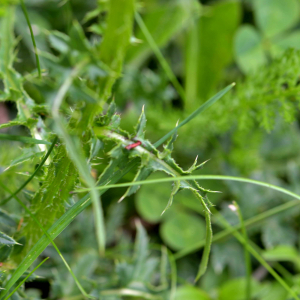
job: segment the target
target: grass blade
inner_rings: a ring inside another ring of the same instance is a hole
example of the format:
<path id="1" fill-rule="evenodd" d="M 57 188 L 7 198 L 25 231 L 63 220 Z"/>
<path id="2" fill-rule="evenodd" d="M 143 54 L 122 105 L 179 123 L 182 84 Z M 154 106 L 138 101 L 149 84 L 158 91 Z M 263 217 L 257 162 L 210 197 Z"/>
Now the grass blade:
<path id="1" fill-rule="evenodd" d="M 80 175 L 83 179 L 91 191 L 91 195 L 93 206 L 94 215 L 96 232 L 96 236 L 98 244 L 100 255 L 104 255 L 105 249 L 105 229 L 103 212 L 102 207 L 100 201 L 100 197 L 96 189 L 94 180 L 90 173 L 88 166 L 85 160 L 84 154 L 82 152 L 80 147 L 78 147 L 78 139 L 74 140 L 69 134 L 64 123 L 64 120 L 60 117 L 59 110 L 60 107 L 64 98 L 74 79 L 77 77 L 88 62 L 88 60 L 84 60 L 75 67 L 71 73 L 66 79 L 60 88 L 54 100 L 52 110 L 52 115 L 56 125 L 59 133 L 62 137 L 65 143 L 66 143 L 66 147 L 69 153 L 70 157 L 78 169 Z"/>
<path id="2" fill-rule="evenodd" d="M 39 171 L 42 167 L 48 158 L 52 151 L 57 141 L 57 137 L 56 136 L 52 143 L 49 149 L 43 159 L 39 165 L 35 170 L 31 176 L 21 185 L 21 187 L 10 196 L 2 201 L 0 204 L 0 205 L 4 205 L 6 203 L 19 193 L 34 177 Z"/>
<path id="3" fill-rule="evenodd" d="M 186 97 L 185 92 L 183 88 L 177 79 L 168 63 L 162 54 L 159 48 L 148 29 L 142 19 L 140 15 L 136 12 L 135 14 L 135 18 L 138 24 L 146 39 L 156 56 L 167 76 L 172 83 L 176 90 L 180 96 L 184 101 L 185 104 L 186 102 Z"/>
<path id="4" fill-rule="evenodd" d="M 24 136 L 13 135 L 7 134 L 1 134 L 0 132 L 0 140 L 21 141 L 19 142 L 22 142 L 32 144 L 46 144 L 51 145 L 51 142 L 36 139 Z"/>
<path id="5" fill-rule="evenodd" d="M 252 270 L 251 265 L 251 261 L 249 252 L 247 248 L 248 242 L 248 237 L 242 214 L 240 208 L 236 202 L 234 200 L 233 205 L 233 206 L 236 211 L 238 215 L 241 227 L 242 234 L 245 242 L 244 248 L 244 252 L 246 269 L 246 290 L 245 294 L 246 296 L 246 300 L 250 300 L 251 298 L 251 276 Z"/>
<path id="6" fill-rule="evenodd" d="M 38 226 L 43 232 L 51 243 L 55 249 L 73 278 L 78 288 L 85 297 L 90 298 L 94 298 L 92 297 L 91 297 L 87 294 L 74 273 L 70 267 L 60 251 L 49 234 L 46 230 L 33 214 L 31 212 L 23 202 L 15 195 L 14 197 L 15 199 L 31 217 L 36 223 Z M 8 191 L 10 194 L 11 192 L 0 182 L 0 184 L 4 190 Z"/>
<path id="7" fill-rule="evenodd" d="M 154 144 L 155 147 L 158 147 L 174 134 L 178 129 L 185 125 L 194 118 L 201 113 L 211 106 L 217 101 L 224 95 L 233 87 L 235 86 L 235 83 L 232 83 L 216 94 L 208 100 L 197 109 L 184 120 L 180 123 L 173 129 L 163 137 L 155 143 Z"/>
<path id="8" fill-rule="evenodd" d="M 21 6 L 29 28 L 33 45 L 34 49 L 34 51 L 36 59 L 37 67 L 39 76 L 41 79 L 41 69 L 40 62 L 39 58 L 36 44 L 33 31 L 32 28 L 28 14 L 24 1 L 25 0 L 20 0 Z"/>
<path id="9" fill-rule="evenodd" d="M 91 204 L 90 194 L 87 194 L 75 204 L 60 218 L 54 223 L 48 231 L 47 231 L 52 239 L 55 239 L 74 219 L 78 215 L 86 208 Z M 15 283 L 30 266 L 35 260 L 45 249 L 49 243 L 47 236 L 43 235 L 18 266 L 14 273 L 6 284 L 5 288 L 10 289 Z M 112 182 L 116 182 L 119 180 L 133 168 L 136 167 L 138 160 L 134 160 L 125 168 L 121 171 L 115 174 L 111 181 Z M 101 195 L 106 191 L 104 189 L 98 193 Z M 2 298 L 3 291 L 0 295 Z"/>
<path id="10" fill-rule="evenodd" d="M 50 258 L 48 257 L 46 258 L 31 271 L 25 278 L 25 279 L 20 282 L 17 286 L 4 300 L 6 300 L 10 298 L 20 287 L 40 266 L 47 260 Z"/>

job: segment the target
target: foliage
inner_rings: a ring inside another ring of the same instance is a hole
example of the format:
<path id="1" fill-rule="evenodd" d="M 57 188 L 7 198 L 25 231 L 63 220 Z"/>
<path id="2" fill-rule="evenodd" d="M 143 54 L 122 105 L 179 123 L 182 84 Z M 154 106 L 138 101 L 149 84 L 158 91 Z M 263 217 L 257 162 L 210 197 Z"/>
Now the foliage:
<path id="1" fill-rule="evenodd" d="M 79 298 L 114 299 L 262 299 L 299 299 L 299 260 L 297 230 L 300 210 L 297 200 L 286 202 L 288 196 L 299 200 L 299 149 L 299 66 L 300 54 L 298 44 L 299 3 L 295 0 L 283 1 L 214 1 L 204 5 L 195 0 L 153 0 L 144 2 L 131 0 L 87 1 L 2 1 L 0 7 L 0 108 L 7 107 L 10 121 L 0 124 L 0 205 L 0 299 L 75 299 Z M 42 280 L 50 285 L 48 295 L 39 295 L 36 289 L 28 289 L 30 280 L 38 289 Z M 255 19 L 246 20 L 250 10 Z"/>

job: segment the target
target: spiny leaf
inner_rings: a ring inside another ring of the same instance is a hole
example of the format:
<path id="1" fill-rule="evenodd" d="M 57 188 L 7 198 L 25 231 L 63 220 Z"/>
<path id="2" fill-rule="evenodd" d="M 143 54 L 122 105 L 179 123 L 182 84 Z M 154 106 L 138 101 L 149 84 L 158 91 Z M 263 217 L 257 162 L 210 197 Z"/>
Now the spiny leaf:
<path id="1" fill-rule="evenodd" d="M 212 97 L 208 100 L 196 110 L 191 114 L 183 121 L 177 126 L 162 138 L 153 145 L 156 147 L 157 147 L 161 144 L 176 132 L 178 129 L 186 124 L 194 118 L 199 114 L 201 113 L 211 106 L 217 101 L 231 89 L 235 86 L 235 83 L 232 83 Z"/>
<path id="2" fill-rule="evenodd" d="M 8 246 L 15 245 L 15 244 L 20 245 L 19 243 L 18 243 L 12 238 L 8 236 L 2 232 L 0 230 L 0 244 Z"/>
<path id="3" fill-rule="evenodd" d="M 142 111 L 137 124 L 135 130 L 135 135 L 137 139 L 144 139 L 144 133 L 146 125 L 146 118 L 144 110 L 144 106 L 143 105 Z"/>
<path id="4" fill-rule="evenodd" d="M 180 181 L 175 181 L 173 185 L 173 188 L 168 202 L 166 207 L 161 214 L 162 216 L 168 208 L 172 205 L 173 201 L 173 199 L 176 194 L 180 189 Z"/>
<path id="5" fill-rule="evenodd" d="M 28 149 L 24 149 L 23 154 L 16 159 L 13 160 L 10 164 L 5 170 L 5 171 L 11 168 L 12 167 L 22 163 L 31 159 L 38 158 L 42 157 L 44 153 L 42 152 L 34 152 L 34 150 L 30 149 L 29 151 L 25 151 Z"/>
<path id="6" fill-rule="evenodd" d="M 69 193 L 74 187 L 78 177 L 78 174 L 74 166 L 68 157 L 63 145 L 60 145 L 54 158 L 48 169 L 48 172 L 45 180 L 42 186 L 31 201 L 31 205 L 30 209 L 45 229 L 48 229 L 51 224 L 61 215 L 64 213 L 64 205 L 70 196 Z M 42 235 L 42 230 L 36 226 L 36 223 L 29 215 L 24 218 L 24 223 L 25 225 L 22 232 L 26 237 L 26 249 L 30 249 Z"/>
<path id="7" fill-rule="evenodd" d="M 151 168 L 147 167 L 141 166 L 135 176 L 133 180 L 133 182 L 138 181 L 144 180 L 149 177 L 149 176 L 153 171 Z M 127 189 L 125 193 L 120 199 L 118 202 L 120 202 L 126 198 L 127 197 L 135 193 L 139 188 L 139 186 L 132 186 Z"/>

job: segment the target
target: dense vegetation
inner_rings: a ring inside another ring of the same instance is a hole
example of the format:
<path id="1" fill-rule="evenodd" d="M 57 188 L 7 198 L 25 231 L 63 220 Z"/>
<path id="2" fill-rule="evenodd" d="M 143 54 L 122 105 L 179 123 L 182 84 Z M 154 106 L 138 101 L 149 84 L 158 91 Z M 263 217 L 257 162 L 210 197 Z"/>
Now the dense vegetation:
<path id="1" fill-rule="evenodd" d="M 299 277 L 300 153 L 299 77 L 300 73 L 300 3 L 296 0 L 199 1 L 195 0 L 52 0 L 1 0 L 0 6 L 0 299 L 80 299 L 93 298 L 107 300 L 133 299 L 210 300 L 275 300 L 300 299 Z"/>

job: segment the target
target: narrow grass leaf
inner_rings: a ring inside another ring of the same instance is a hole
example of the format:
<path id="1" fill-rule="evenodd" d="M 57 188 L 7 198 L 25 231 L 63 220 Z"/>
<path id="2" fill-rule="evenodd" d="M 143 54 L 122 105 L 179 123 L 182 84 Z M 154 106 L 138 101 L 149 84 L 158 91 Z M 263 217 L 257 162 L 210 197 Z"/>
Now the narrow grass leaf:
<path id="1" fill-rule="evenodd" d="M 39 76 L 41 79 L 41 69 L 39 57 L 34 35 L 30 21 L 27 10 L 25 5 L 24 0 L 20 0 L 22 9 L 28 25 L 30 32 L 35 54 L 37 66 Z"/>
<path id="2" fill-rule="evenodd" d="M 94 217 L 95 221 L 96 233 L 97 240 L 100 254 L 103 255 L 105 251 L 105 226 L 103 213 L 99 195 L 95 187 L 95 183 L 93 177 L 92 177 L 83 153 L 80 146 L 80 141 L 75 137 L 71 137 L 68 132 L 64 123 L 64 120 L 60 117 L 59 110 L 63 100 L 71 85 L 73 81 L 81 72 L 88 62 L 87 59 L 80 62 L 73 70 L 70 75 L 66 78 L 64 82 L 60 88 L 54 100 L 52 110 L 52 115 L 56 125 L 59 133 L 62 137 L 66 145 L 66 147 L 69 153 L 70 157 L 78 169 L 80 175 L 88 186 L 91 191 L 91 196 L 93 204 Z"/>
<path id="3" fill-rule="evenodd" d="M 234 200 L 233 205 L 237 212 L 239 219 L 241 227 L 241 229 L 245 243 L 244 247 L 244 251 L 246 270 L 246 291 L 245 296 L 246 294 L 246 300 L 250 300 L 251 298 L 251 274 L 252 272 L 250 255 L 248 249 L 247 250 L 248 241 L 248 237 L 242 214 L 240 208 L 236 202 Z"/>
<path id="4" fill-rule="evenodd" d="M 163 143 L 169 138 L 181 127 L 185 125 L 194 118 L 201 113 L 211 106 L 217 101 L 224 95 L 233 87 L 235 86 L 235 83 L 232 83 L 216 94 L 208 100 L 184 120 L 180 123 L 173 129 L 163 137 L 155 143 L 154 144 L 155 147 L 157 147 Z"/>
<path id="5" fill-rule="evenodd" d="M 46 144 L 51 145 L 51 142 L 46 141 L 42 140 L 40 140 L 28 137 L 15 135 L 5 134 L 1 134 L 0 132 L 0 140 L 4 140 L 17 141 L 26 143 L 31 144 Z"/>
<path id="6" fill-rule="evenodd" d="M 42 264 L 50 258 L 48 257 L 46 258 L 31 271 L 17 286 L 4 300 L 8 300 L 23 284 Z M 3 296 L 7 293 L 5 292 L 4 292 Z"/>
<path id="7" fill-rule="evenodd" d="M 30 216 L 35 222 L 37 225 L 43 232 L 51 243 L 55 249 L 73 278 L 78 288 L 85 297 L 89 298 L 93 298 L 88 295 L 82 286 L 74 273 L 63 256 L 59 249 L 49 234 L 46 230 L 38 220 L 35 216 L 35 215 L 31 213 L 31 212 L 23 202 L 15 195 L 14 197 L 15 199 L 19 204 Z M 0 184 L 4 189 L 10 193 L 11 193 L 6 187 L 1 184 L 1 181 Z M 1 233 L 0 235 L 0 244 L 1 242 Z"/>

